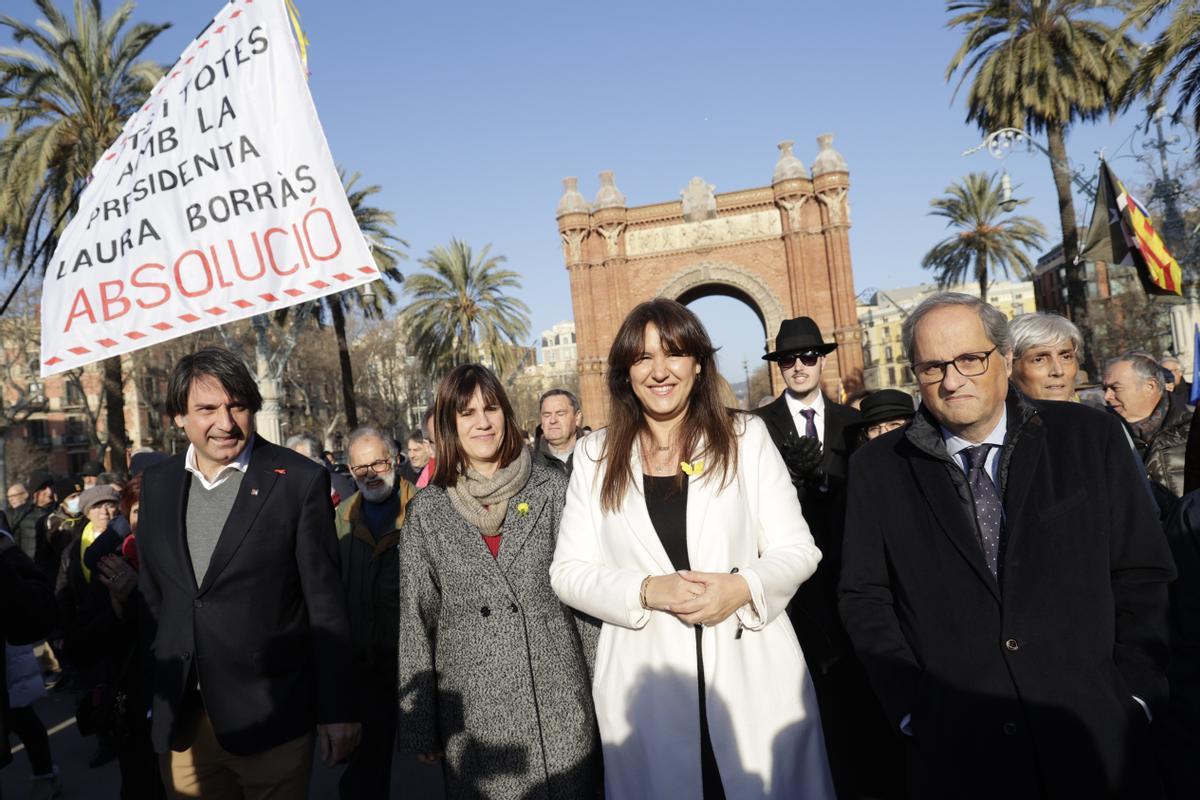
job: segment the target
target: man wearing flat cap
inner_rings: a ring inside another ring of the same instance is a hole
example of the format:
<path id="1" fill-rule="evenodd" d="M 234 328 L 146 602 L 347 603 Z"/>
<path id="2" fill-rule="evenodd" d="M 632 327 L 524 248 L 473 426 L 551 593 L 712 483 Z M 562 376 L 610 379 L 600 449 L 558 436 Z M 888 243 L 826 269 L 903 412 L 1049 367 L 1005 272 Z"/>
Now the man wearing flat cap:
<path id="1" fill-rule="evenodd" d="M 808 316 L 783 321 L 776 336 L 775 349 L 762 357 L 777 364 L 787 388 L 778 399 L 754 412 L 763 419 L 790 472 L 801 503 L 803 515 L 823 556 L 815 576 L 800 586 L 788 609 L 816 688 L 832 775 L 839 798 L 896 796 L 903 785 L 899 775 L 901 754 L 840 620 L 837 609 L 837 586 L 840 569 L 848 462 L 859 419 L 859 412 L 826 399 L 820 386 L 827 355 L 838 345 L 824 340 L 818 324 Z"/>

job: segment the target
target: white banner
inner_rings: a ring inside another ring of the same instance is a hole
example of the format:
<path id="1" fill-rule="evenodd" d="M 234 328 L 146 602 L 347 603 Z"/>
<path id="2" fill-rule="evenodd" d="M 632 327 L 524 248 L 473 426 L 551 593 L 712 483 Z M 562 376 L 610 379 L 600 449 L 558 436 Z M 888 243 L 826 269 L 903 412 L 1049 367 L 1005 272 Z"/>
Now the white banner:
<path id="1" fill-rule="evenodd" d="M 200 330 L 313 299 L 377 279 L 379 274 L 348 204 L 314 107 L 283 0 L 236 0 L 228 3 L 160 81 L 146 104 L 126 124 L 121 135 L 95 167 L 76 214 L 64 232 L 45 277 L 42 301 L 42 375 L 49 375 Z"/>

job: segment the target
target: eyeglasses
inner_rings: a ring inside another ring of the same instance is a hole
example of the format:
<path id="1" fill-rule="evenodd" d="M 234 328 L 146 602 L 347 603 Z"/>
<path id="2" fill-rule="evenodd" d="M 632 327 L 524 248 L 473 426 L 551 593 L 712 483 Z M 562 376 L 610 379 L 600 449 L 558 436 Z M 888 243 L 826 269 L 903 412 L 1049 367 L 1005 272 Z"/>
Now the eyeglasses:
<path id="1" fill-rule="evenodd" d="M 866 432 L 870 435 L 877 436 L 882 435 L 903 426 L 907 420 L 905 419 L 895 419 L 871 425 L 866 428 Z"/>
<path id="2" fill-rule="evenodd" d="M 368 469 L 376 474 L 382 474 L 391 470 L 392 466 L 392 462 L 388 459 L 380 459 L 369 464 L 353 466 L 350 469 L 353 476 L 357 478 L 365 477 L 368 473 Z"/>
<path id="3" fill-rule="evenodd" d="M 778 363 L 782 369 L 790 369 L 798 359 L 804 366 L 812 367 L 816 365 L 821 357 L 821 354 L 814 351 L 806 351 L 802 353 L 795 353 L 788 355 L 778 357 Z"/>
<path id="4" fill-rule="evenodd" d="M 991 354 L 998 350 L 998 345 L 985 352 L 964 353 L 948 361 L 928 361 L 915 364 L 912 369 L 919 382 L 923 385 L 930 385 L 938 383 L 944 380 L 949 366 L 953 365 L 962 377 L 975 377 L 983 374 L 987 371 Z"/>

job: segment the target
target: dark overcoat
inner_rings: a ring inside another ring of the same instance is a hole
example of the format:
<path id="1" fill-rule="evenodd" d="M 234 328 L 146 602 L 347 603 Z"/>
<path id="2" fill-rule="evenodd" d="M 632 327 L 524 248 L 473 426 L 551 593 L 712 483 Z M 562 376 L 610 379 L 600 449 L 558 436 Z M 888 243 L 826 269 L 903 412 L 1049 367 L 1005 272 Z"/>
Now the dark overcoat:
<path id="1" fill-rule="evenodd" d="M 399 743 L 402 748 L 418 752 L 444 751 L 447 797 L 499 800 L 552 800 L 593 797 L 599 783 L 597 733 L 590 686 L 578 632 L 571 613 L 551 590 L 549 575 L 567 484 L 563 474 L 534 460 L 526 487 L 509 500 L 497 559 L 492 556 L 476 527 L 464 520 L 452 506 L 445 489 L 431 484 L 412 500 L 401 536 L 399 692 L 400 696 Z"/>
<path id="2" fill-rule="evenodd" d="M 1147 717 L 1134 696 L 1163 711 L 1167 692 L 1167 585 L 1176 570 L 1120 423 L 1106 414 L 1072 403 L 1028 401 L 1010 388 L 1005 444 L 1000 454 L 1000 486 L 1006 517 L 1007 539 L 998 582 L 985 565 L 965 474 L 948 456 L 936 422 L 924 408 L 909 427 L 868 442 L 851 460 L 840 609 L 853 642 L 894 727 L 911 713 L 908 752 L 910 791 L 913 797 L 1048 798 L 1155 797 L 1159 789 L 1149 750 Z"/>
<path id="3" fill-rule="evenodd" d="M 302 455 L 255 437 L 247 469 L 202 581 L 197 582 L 186 542 L 185 516 L 191 481 L 182 453 L 144 471 L 138 535 L 139 588 L 147 606 L 153 691 L 152 738 L 156 752 L 185 748 L 197 681 L 218 742 L 234 755 L 253 755 L 311 732 L 315 725 L 357 721 L 353 704 L 352 652 L 327 471 Z"/>
<path id="4" fill-rule="evenodd" d="M 897 741 L 890 730 L 842 624 L 837 607 L 837 585 L 840 574 L 848 465 L 859 430 L 859 411 L 826 399 L 821 477 L 795 486 L 805 519 L 823 556 L 815 576 L 801 585 L 787 609 L 810 669 L 817 697 L 831 771 L 839 797 L 891 797 L 902 790 L 902 760 Z M 764 419 L 775 447 L 782 452 L 789 435 L 798 433 L 784 394 L 775 401 L 753 412 Z"/>

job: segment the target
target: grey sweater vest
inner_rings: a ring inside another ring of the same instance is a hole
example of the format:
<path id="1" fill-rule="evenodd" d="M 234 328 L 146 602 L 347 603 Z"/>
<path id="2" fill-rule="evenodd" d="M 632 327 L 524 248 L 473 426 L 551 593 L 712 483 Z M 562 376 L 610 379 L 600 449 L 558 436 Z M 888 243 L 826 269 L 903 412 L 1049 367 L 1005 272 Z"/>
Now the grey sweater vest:
<path id="1" fill-rule="evenodd" d="M 232 508 L 244 476 L 241 471 L 231 470 L 225 480 L 219 485 L 210 490 L 206 490 L 197 475 L 193 474 L 185 514 L 185 535 L 197 584 L 203 581 L 222 530 Z"/>

